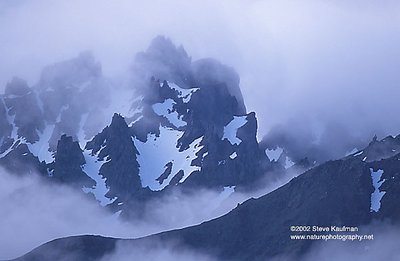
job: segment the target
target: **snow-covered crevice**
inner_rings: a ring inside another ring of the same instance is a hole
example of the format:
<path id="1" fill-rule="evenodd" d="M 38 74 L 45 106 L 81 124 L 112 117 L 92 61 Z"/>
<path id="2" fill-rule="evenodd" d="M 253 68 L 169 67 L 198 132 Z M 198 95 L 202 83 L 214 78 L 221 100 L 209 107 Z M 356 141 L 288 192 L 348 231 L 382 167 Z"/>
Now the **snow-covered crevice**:
<path id="1" fill-rule="evenodd" d="M 10 116 L 9 111 L 13 108 L 8 108 L 6 113 L 8 122 L 12 125 L 12 132 L 10 138 L 14 140 L 13 144 L 5 151 L 0 155 L 0 159 L 6 155 L 11 152 L 15 145 L 18 143 L 27 145 L 29 150 L 34 156 L 38 157 L 39 161 L 44 161 L 47 163 L 51 163 L 54 159 L 53 153 L 49 151 L 49 141 L 53 133 L 55 125 L 53 124 L 46 125 L 45 129 L 41 133 L 40 131 L 36 131 L 39 137 L 39 140 L 33 143 L 28 142 L 24 137 L 19 137 L 18 132 L 18 128 L 15 124 L 15 115 Z"/>
<path id="2" fill-rule="evenodd" d="M 81 120 L 80 120 L 78 133 L 76 134 L 78 141 L 79 144 L 81 148 L 85 148 L 86 144 L 89 140 L 90 139 L 86 139 L 86 135 L 85 132 L 84 127 L 89 115 L 89 113 L 86 113 L 81 116 Z"/>
<path id="3" fill-rule="evenodd" d="M 373 184 L 374 188 L 374 192 L 371 195 L 371 204 L 370 211 L 378 212 L 380 210 L 381 204 L 381 200 L 383 196 L 384 196 L 386 192 L 382 192 L 378 189 L 385 180 L 381 180 L 382 174 L 383 174 L 383 170 L 380 169 L 375 172 L 371 167 L 370 170 L 370 171 Z"/>
<path id="4" fill-rule="evenodd" d="M 191 165 L 191 161 L 197 157 L 197 153 L 202 149 L 203 145 L 200 145 L 201 141 L 202 141 L 203 137 L 199 137 L 199 138 L 193 141 L 190 145 L 188 149 L 180 153 L 184 153 L 188 156 L 185 157 L 186 161 L 181 163 L 182 168 L 180 168 L 184 170 L 184 175 L 180 182 L 181 183 L 185 181 L 193 172 L 194 171 L 199 170 L 202 168 L 200 167 Z"/>
<path id="5" fill-rule="evenodd" d="M 52 152 L 50 151 L 49 150 L 49 141 L 53 133 L 55 127 L 54 123 L 46 126 L 42 133 L 39 133 L 39 140 L 36 142 L 32 144 L 30 143 L 26 143 L 29 149 L 32 153 L 34 155 L 38 157 L 39 161 L 45 161 L 46 163 L 50 163 L 54 160 L 54 156 Z"/>
<path id="6" fill-rule="evenodd" d="M 227 139 L 233 146 L 234 144 L 239 145 L 241 142 L 241 138 L 240 140 L 237 136 L 237 131 L 240 127 L 244 126 L 247 122 L 246 116 L 234 116 L 234 119 L 225 126 L 224 127 L 224 133 L 222 139 Z"/>
<path id="7" fill-rule="evenodd" d="M 15 140 L 19 139 L 18 138 L 17 131 L 18 133 L 18 128 L 15 124 L 15 119 L 16 115 L 10 115 L 10 111 L 12 108 L 13 107 L 9 108 L 6 107 L 7 112 L 6 113 L 7 120 L 12 126 L 11 138 Z M 4 104 L 4 101 L 3 102 Z"/>
<path id="8" fill-rule="evenodd" d="M 138 117 L 130 123 L 129 124 L 128 126 L 131 127 L 136 123 L 143 118 L 145 117 L 142 115 L 141 115 Z"/>
<path id="9" fill-rule="evenodd" d="M 143 113 L 144 105 L 144 101 L 143 103 L 144 98 L 145 97 L 141 95 L 132 99 L 131 104 L 131 106 L 128 112 L 123 113 L 119 113 L 123 116 L 124 116 L 127 123 L 129 127 L 132 127 L 133 125 L 144 117 Z"/>
<path id="10" fill-rule="evenodd" d="M 132 105 L 129 111 L 129 113 L 133 119 L 133 121 L 127 125 L 131 126 L 142 118 L 143 118 L 143 104 L 142 104 L 144 97 L 142 96 L 137 96 L 139 97 L 134 98 L 132 102 Z"/>
<path id="11" fill-rule="evenodd" d="M 192 94 L 198 90 L 200 89 L 198 88 L 196 88 L 184 89 L 178 86 L 178 85 L 174 83 L 168 82 L 168 86 L 172 89 L 173 89 L 179 92 L 179 94 L 178 98 L 182 98 L 183 102 L 186 103 L 190 101 Z"/>
<path id="12" fill-rule="evenodd" d="M 188 149 L 181 151 L 177 148 L 177 140 L 184 134 L 180 131 L 174 130 L 169 128 L 161 127 L 160 130 L 160 135 L 158 138 L 153 134 L 149 135 L 146 142 L 142 142 L 138 140 L 134 139 L 135 146 L 136 146 L 140 155 L 138 155 L 138 161 L 140 166 L 139 173 L 143 187 L 147 186 L 152 190 L 160 190 L 167 186 L 175 174 L 183 169 L 184 175 L 180 182 L 183 182 L 193 171 L 201 169 L 200 167 L 191 165 L 193 159 L 197 158 L 197 153 L 202 147 L 200 143 L 203 137 L 197 139 L 191 143 Z M 172 167 L 171 174 L 160 184 L 156 180 L 165 170 L 165 166 L 168 162 L 172 162 Z"/>
<path id="13" fill-rule="evenodd" d="M 268 157 L 271 161 L 278 161 L 279 158 L 283 152 L 283 149 L 279 147 L 275 148 L 277 149 L 266 149 L 265 152 Z"/>
<path id="14" fill-rule="evenodd" d="M 168 99 L 161 103 L 157 103 L 152 106 L 154 112 L 158 115 L 167 118 L 169 122 L 178 128 L 181 127 L 186 126 L 186 122 L 180 119 L 179 115 L 178 114 L 174 109 L 173 111 L 173 107 L 176 103 L 171 99 Z"/>
<path id="15" fill-rule="evenodd" d="M 98 153 L 92 156 L 88 150 L 86 150 L 83 152 L 86 163 L 83 167 L 83 171 L 91 178 L 95 180 L 96 184 L 93 188 L 89 188 L 85 187 L 81 189 L 86 193 L 92 193 L 102 206 L 105 206 L 114 202 L 116 198 L 112 199 L 105 196 L 109 189 L 106 184 L 106 178 L 102 177 L 99 172 L 102 165 L 107 162 L 103 161 L 99 161 L 98 156 L 100 149 Z"/>
<path id="16" fill-rule="evenodd" d="M 188 124 L 181 119 L 183 115 L 179 115 L 177 111 L 173 108 L 176 103 L 173 99 L 169 98 L 164 101 L 160 103 L 153 104 L 152 107 L 153 111 L 158 115 L 167 119 L 171 124 L 177 128 L 186 126 Z M 181 98 L 184 103 L 189 102 L 193 93 L 197 91 L 199 88 L 184 89 L 180 87 L 174 83 L 168 82 L 168 86 L 172 89 L 178 92 L 177 98 Z M 162 82 L 161 85 L 162 87 Z"/>
<path id="17" fill-rule="evenodd" d="M 54 153 L 49 150 L 50 146 L 49 142 L 51 138 L 55 128 L 55 125 L 61 122 L 62 113 L 68 109 L 70 105 L 63 105 L 61 108 L 60 112 L 56 120 L 56 124 L 51 124 L 46 125 L 44 130 L 42 132 L 38 131 L 39 140 L 33 143 L 28 142 L 23 138 L 22 137 L 22 142 L 26 144 L 34 156 L 38 157 L 39 161 L 44 161 L 45 163 L 49 163 L 53 162 L 54 158 Z"/>
<path id="18" fill-rule="evenodd" d="M 16 140 L 11 146 L 2 153 L 0 154 L 0 158 L 2 158 L 12 151 L 13 146 L 16 144 Z"/>
<path id="19" fill-rule="evenodd" d="M 10 138 L 14 140 L 14 141 L 9 148 L 4 151 L 4 152 L 0 154 L 0 158 L 4 157 L 5 156 L 12 151 L 13 148 L 15 144 L 16 144 L 22 140 L 19 136 L 18 138 L 18 128 L 15 124 L 14 119 L 15 119 L 15 115 L 10 116 L 9 111 L 13 108 L 7 108 L 7 110 L 6 114 L 7 120 L 12 126 L 12 130 Z"/>

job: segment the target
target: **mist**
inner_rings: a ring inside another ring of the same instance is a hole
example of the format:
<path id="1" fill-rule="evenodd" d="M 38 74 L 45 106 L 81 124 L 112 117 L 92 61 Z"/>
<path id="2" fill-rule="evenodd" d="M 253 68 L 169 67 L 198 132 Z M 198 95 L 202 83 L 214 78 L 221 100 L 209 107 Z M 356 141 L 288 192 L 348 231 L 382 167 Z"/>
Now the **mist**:
<path id="1" fill-rule="evenodd" d="M 395 116 L 400 107 L 400 73 L 400 1 L 337 1 L 305 0 L 300 2 L 285 0 L 256 0 L 186 1 L 182 0 L 120 1 L 92 0 L 85 1 L 15 0 L 0 1 L 0 93 L 15 75 L 26 80 L 30 87 L 40 82 L 42 69 L 48 65 L 73 58 L 83 51 L 90 51 L 101 66 L 102 75 L 116 83 L 122 83 L 132 72 L 132 65 L 136 54 L 147 49 L 152 39 L 158 35 L 164 35 L 177 45 L 182 45 L 193 60 L 211 57 L 235 69 L 240 77 L 240 85 L 247 111 L 256 111 L 258 122 L 258 140 L 271 149 L 280 145 L 295 160 L 307 157 L 320 161 L 341 157 L 355 148 L 362 149 L 375 134 L 379 137 L 400 134 L 400 123 Z M 202 191 L 191 197 L 176 194 L 148 203 L 144 220 L 127 223 L 103 209 L 94 201 L 68 187 L 50 185 L 35 177 L 17 177 L 0 170 L 0 213 L 4 213 L 0 225 L 0 259 L 16 257 L 49 240 L 70 235 L 93 234 L 125 238 L 133 238 L 196 224 L 222 215 L 250 197 L 257 197 L 269 192 L 288 181 L 294 174 L 249 194 L 235 193 L 217 203 L 219 191 Z M 174 244 L 160 245 L 160 252 L 172 259 L 185 259 L 189 257 L 208 260 L 208 256 L 188 251 L 178 255 L 172 250 Z M 328 244 L 321 248 L 314 248 L 310 258 L 331 254 L 343 246 Z M 389 231 L 382 240 L 373 241 L 372 250 L 391 246 L 388 242 L 395 242 L 395 235 Z M 121 245 L 112 256 L 121 260 L 132 253 Z M 114 111 L 108 112 L 96 122 L 108 122 Z M 358 254 L 349 247 L 345 258 L 354 259 Z M 114 90 L 113 97 L 117 102 L 124 97 L 124 93 L 118 93 Z M 140 249 L 135 251 L 145 258 L 157 258 L 148 256 Z M 173 213 L 181 219 L 168 218 Z M 99 124 L 95 134 L 105 126 Z M 209 204 L 210 200 L 215 200 L 215 204 Z"/>
<path id="2" fill-rule="evenodd" d="M 120 217 L 120 212 L 114 213 L 103 207 L 90 194 L 85 194 L 70 186 L 50 182 L 37 175 L 22 175 L 11 174 L 0 168 L 0 192 L 0 213 L 2 213 L 2 222 L 0 222 L 0 260 L 14 258 L 24 254 L 36 247 L 51 240 L 63 237 L 81 235 L 97 235 L 128 239 L 137 238 L 165 231 L 192 226 L 224 215 L 248 199 L 260 197 L 287 183 L 290 179 L 298 175 L 299 171 L 290 171 L 286 175 L 272 182 L 268 179 L 261 180 L 258 189 L 244 192 L 232 190 L 225 192 L 204 189 L 191 192 L 182 193 L 177 190 L 147 202 L 142 210 L 140 217 L 127 220 Z M 156 247 L 169 258 L 177 258 L 184 261 L 186 256 L 193 256 L 200 260 L 210 260 L 210 256 L 189 250 L 177 253 L 175 248 L 185 246 L 180 242 L 157 242 Z M 134 253 L 142 253 L 144 259 L 147 255 L 143 248 L 133 249 L 126 249 L 126 245 L 122 244 L 111 255 L 121 257 Z M 159 256 L 152 256 L 152 261 L 163 256 Z"/>
<path id="3" fill-rule="evenodd" d="M 34 175 L 23 177 L 8 174 L 4 170 L 0 170 L 0 176 L 2 180 L 0 187 L 1 192 L 0 199 L 1 203 L 0 208 L 2 215 L 2 221 L 0 224 L 0 259 L 5 259 L 14 258 L 27 252 L 43 243 L 55 238 L 80 234 L 113 234 L 116 236 L 126 237 L 134 233 L 132 227 L 127 224 L 118 221 L 117 216 L 109 214 L 97 204 L 84 196 L 82 193 L 78 193 L 69 187 L 45 183 Z"/>
<path id="4" fill-rule="evenodd" d="M 136 238 L 165 231 L 199 224 L 227 213 L 239 204 L 251 197 L 257 197 L 271 191 L 285 182 L 281 181 L 271 184 L 261 190 L 250 193 L 226 193 L 221 195 L 219 191 L 203 190 L 195 193 L 183 194 L 175 192 L 148 202 L 144 208 L 141 218 L 127 221 L 119 217 L 119 213 L 112 213 L 105 208 L 100 206 L 89 194 L 80 193 L 69 186 L 51 183 L 36 175 L 20 176 L 0 170 L 0 192 L 0 213 L 2 213 L 2 222 L 0 222 L 0 260 L 5 259 L 15 258 L 46 242 L 57 238 L 78 235 L 98 235 L 121 238 Z M 174 251 L 170 252 L 170 242 L 159 242 L 160 251 L 168 253 L 168 256 L 175 256 Z M 121 255 L 119 248 L 115 255 Z M 182 258 L 186 255 L 177 255 Z M 123 247 L 121 251 L 125 253 Z"/>
<path id="5" fill-rule="evenodd" d="M 146 242 L 133 246 L 126 242 L 118 242 L 115 250 L 111 253 L 104 256 L 100 261 L 118 260 L 123 261 L 127 261 L 132 260 L 133 255 L 137 260 L 171 261 L 184 261 L 188 260 L 209 261 L 216 261 L 217 259 L 211 256 L 210 253 L 203 253 L 189 248 L 177 242 L 169 242 L 153 241 L 151 242 Z"/>
<path id="6" fill-rule="evenodd" d="M 35 175 L 27 176 L 14 176 L 1 169 L 0 198 L 0 211 L 2 215 L 2 222 L 0 222 L 0 259 L 15 258 L 46 242 L 57 238 L 76 235 L 99 235 L 122 238 L 136 238 L 171 229 L 199 223 L 206 217 L 212 218 L 211 210 L 204 208 L 206 202 L 217 195 L 209 190 L 196 197 L 187 198 L 178 206 L 174 200 L 180 200 L 175 196 L 160 198 L 157 205 L 147 207 L 143 219 L 127 222 L 119 218 L 119 213 L 114 214 L 103 208 L 87 194 L 79 193 L 70 187 L 49 183 Z M 215 203 L 214 208 L 218 208 L 218 202 Z M 188 211 L 189 201 L 191 207 Z M 198 207 L 202 204 L 203 208 Z M 175 219 L 171 217 L 180 217 Z"/>
<path id="7" fill-rule="evenodd" d="M 248 111 L 257 111 L 259 123 L 259 140 L 266 136 L 272 146 L 281 145 L 295 158 L 309 156 L 324 155 L 321 160 L 342 156 L 356 147 L 363 147 L 376 133 L 379 138 L 400 133 L 400 123 L 393 119 L 393 114 L 400 106 L 396 99 L 399 95 L 400 41 L 400 3 L 396 1 L 330 1 L 308 0 L 300 2 L 286 0 L 282 1 L 185 1 L 181 0 L 167 1 L 157 0 L 144 2 L 123 0 L 116 2 L 104 1 L 53 1 L 45 0 L 33 1 L 22 0 L 18 1 L 3 1 L 0 5 L 0 89 L 15 75 L 27 80 L 30 85 L 36 83 L 43 66 L 74 57 L 81 51 L 91 50 L 102 65 L 104 75 L 117 78 L 126 73 L 129 69 L 135 54 L 146 49 L 152 38 L 161 34 L 171 38 L 175 44 L 184 46 L 193 59 L 212 57 L 236 69 L 241 79 L 241 88 Z M 283 141 L 293 139 L 298 141 L 294 148 Z M 299 152 L 298 147 L 310 148 Z"/>

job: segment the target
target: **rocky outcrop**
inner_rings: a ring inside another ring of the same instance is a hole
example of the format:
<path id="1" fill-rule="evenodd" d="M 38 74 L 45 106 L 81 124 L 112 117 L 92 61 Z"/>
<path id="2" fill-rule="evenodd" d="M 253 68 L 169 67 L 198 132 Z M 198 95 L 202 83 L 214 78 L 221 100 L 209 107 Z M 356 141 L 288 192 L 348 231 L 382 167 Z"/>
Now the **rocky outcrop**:
<path id="1" fill-rule="evenodd" d="M 129 129 L 123 117 L 118 114 L 114 114 L 111 124 L 105 128 L 89 142 L 87 144 L 85 149 L 90 150 L 92 155 L 97 155 L 98 160 L 104 162 L 100 169 L 100 175 L 106 179 L 106 184 L 110 190 L 108 192 L 106 196 L 110 198 L 118 197 L 121 201 L 128 199 L 140 191 L 142 187 L 139 175 L 139 165 L 137 161 L 138 152 L 135 146 Z"/>
<path id="2" fill-rule="evenodd" d="M 92 187 L 96 185 L 95 181 L 86 175 L 86 173 L 81 169 L 86 162 L 81 149 L 78 142 L 73 140 L 71 136 L 67 136 L 63 134 L 60 139 L 57 146 L 57 151 L 55 155 L 55 160 L 50 169 L 52 178 L 62 183 L 64 183 L 80 189 L 83 187 Z"/>

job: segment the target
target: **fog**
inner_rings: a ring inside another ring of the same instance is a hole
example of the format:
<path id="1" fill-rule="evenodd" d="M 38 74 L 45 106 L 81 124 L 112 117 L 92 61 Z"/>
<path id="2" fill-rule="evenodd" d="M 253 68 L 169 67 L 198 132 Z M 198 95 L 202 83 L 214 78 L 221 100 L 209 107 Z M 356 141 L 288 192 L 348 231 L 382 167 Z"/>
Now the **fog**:
<path id="1" fill-rule="evenodd" d="M 274 182 L 269 180 L 261 181 L 266 185 L 260 185 L 260 189 L 249 192 L 220 193 L 220 191 L 204 190 L 188 193 L 173 192 L 147 202 L 139 219 L 131 218 L 129 222 L 119 217 L 119 213 L 114 214 L 98 204 L 90 195 L 86 195 L 68 186 L 49 182 L 37 175 L 19 176 L 0 169 L 0 180 L 5 181 L 0 183 L 0 213 L 2 213 L 2 220 L 0 224 L 0 260 L 14 258 L 23 254 L 44 243 L 57 238 L 78 235 L 98 235 L 121 238 L 136 238 L 164 231 L 196 225 L 227 213 L 241 203 L 250 198 L 257 198 L 270 192 L 282 185 L 298 174 L 293 172 Z M 204 254 L 194 253 L 190 250 L 179 254 L 175 253 L 174 247 L 181 244 L 178 242 L 158 242 L 157 247 L 168 256 L 183 259 L 187 255 L 192 254 L 208 260 Z M 128 252 L 123 245 L 112 255 L 119 255 L 133 253 L 131 248 Z"/>
<path id="2" fill-rule="evenodd" d="M 131 226 L 118 222 L 116 217 L 109 214 L 87 198 L 84 198 L 81 193 L 77 193 L 70 188 L 57 185 L 45 184 L 35 176 L 19 177 L 5 173 L 2 169 L 0 173 L 1 180 L 6 181 L 0 183 L 0 189 L 2 192 L 0 196 L 0 211 L 2 214 L 2 222 L 0 222 L 0 259 L 14 258 L 27 252 L 43 243 L 55 238 L 79 234 L 113 234 L 116 236 L 127 236 L 135 233 Z"/>
<path id="3" fill-rule="evenodd" d="M 259 123 L 259 140 L 263 139 L 268 146 L 283 146 L 295 160 L 305 156 L 317 157 L 321 161 L 342 156 L 355 147 L 361 149 L 376 133 L 379 139 L 389 134 L 400 134 L 400 124 L 394 113 L 400 109 L 400 104 L 397 100 L 400 94 L 400 3 L 396 1 L 337 1 L 305 0 L 300 2 L 285 0 L 264 1 L 212 0 L 195 1 L 173 0 L 132 1 L 126 0 L 113 1 L 99 0 L 95 1 L 5 0 L 0 2 L 0 92 L 14 76 L 22 77 L 31 86 L 39 81 L 42 67 L 75 57 L 83 51 L 90 50 L 101 65 L 103 74 L 117 81 L 130 72 L 135 54 L 146 49 L 153 38 L 159 35 L 166 35 L 177 45 L 182 45 L 194 60 L 210 57 L 236 69 L 241 79 L 241 90 L 248 111 L 256 111 Z M 10 181 L 0 183 L 1 213 L 7 213 L 0 225 L 1 258 L 14 257 L 48 240 L 61 236 L 91 233 L 122 237 L 134 237 L 195 223 L 218 215 L 224 212 L 200 214 L 194 213 L 189 199 L 182 209 L 159 208 L 161 212 L 178 211 L 187 217 L 185 224 L 169 221 L 164 224 L 143 224 L 133 227 L 120 221 L 110 222 L 115 219 L 91 201 L 71 192 L 69 188 L 45 186 L 40 190 L 33 190 L 42 182 L 31 178 L 18 179 L 2 172 L 2 178 Z M 201 206 L 216 194 L 205 192 L 196 200 Z M 232 201 L 232 206 L 250 196 L 244 195 Z M 165 206 L 174 201 L 167 197 Z M 269 187 L 258 194 L 268 192 L 273 187 Z"/>
<path id="4" fill-rule="evenodd" d="M 0 224 L 0 259 L 15 258 L 48 241 L 65 236 L 89 234 L 125 238 L 135 238 L 159 232 L 201 223 L 206 220 L 219 216 L 229 211 L 239 203 L 251 197 L 257 197 L 269 192 L 285 182 L 281 180 L 277 183 L 251 194 L 235 193 L 230 197 L 218 198 L 216 192 L 210 191 L 203 191 L 199 193 L 194 193 L 190 196 L 177 194 L 169 195 L 147 204 L 143 218 L 129 223 L 118 218 L 118 214 L 111 214 L 88 197 L 75 191 L 69 187 L 48 183 L 34 175 L 28 176 L 19 176 L 11 175 L 2 170 L 0 174 L 0 178 L 8 182 L 0 182 L 0 210 L 2 217 Z M 359 242 L 326 241 L 316 242 L 301 260 L 332 260 L 323 258 L 332 257 L 341 260 L 376 260 L 382 258 L 386 260 L 396 260 L 400 254 L 397 247 L 398 229 L 389 224 L 382 223 L 360 228 L 360 234 L 374 234 L 374 240 Z M 141 260 L 214 260 L 212 253 L 202 253 L 186 247 L 183 242 L 167 241 L 145 241 L 132 247 L 129 242 L 121 241 L 113 252 L 106 255 L 102 260 L 128 260 L 133 256 Z M 291 257 L 285 256 L 280 256 L 273 260 L 292 261 Z M 67 255 L 63 260 L 69 260 Z"/>
<path id="5" fill-rule="evenodd" d="M 132 246 L 133 245 L 128 243 L 122 242 L 118 242 L 115 250 L 111 253 L 104 256 L 101 261 L 117 260 L 122 261 L 127 261 L 132 260 L 132 256 L 137 260 L 143 260 L 166 261 L 184 261 L 188 260 L 209 261 L 214 261 L 218 260 L 214 258 L 208 253 L 201 253 L 192 249 L 185 247 L 181 245 L 177 242 L 167 242 L 153 241 L 139 244 Z"/>
<path id="6" fill-rule="evenodd" d="M 282 1 L 185 1 L 181 0 L 167 1 L 158 0 L 148 1 L 78 1 L 21 0 L 17 1 L 2 1 L 0 5 L 0 86 L 4 87 L 14 74 L 24 78 L 31 84 L 37 82 L 41 68 L 46 65 L 73 57 L 83 50 L 91 50 L 102 65 L 104 73 L 108 76 L 117 77 L 128 70 L 135 53 L 145 50 L 152 38 L 161 34 L 171 38 L 175 44 L 184 46 L 193 59 L 212 57 L 236 69 L 241 77 L 241 87 L 248 110 L 257 112 L 260 125 L 259 140 L 267 133 L 279 131 L 279 139 L 276 134 L 268 136 L 272 144 L 299 137 L 299 146 L 310 146 L 310 141 L 318 147 L 301 153 L 287 145 L 289 150 L 297 157 L 307 156 L 312 151 L 324 150 L 327 158 L 340 156 L 357 146 L 361 147 L 376 134 L 380 137 L 400 133 L 400 123 L 392 119 L 394 113 L 400 106 L 395 99 L 399 96 L 400 40 L 400 3 L 396 1 L 328 1 L 308 0 L 300 2 L 286 0 Z M 332 142 L 339 146 L 332 148 Z"/>
<path id="7" fill-rule="evenodd" d="M 172 195 L 168 197 L 159 198 L 157 202 L 149 203 L 142 219 L 126 222 L 118 218 L 118 214 L 112 214 L 82 193 L 78 193 L 69 187 L 58 184 L 49 184 L 35 175 L 21 177 L 9 174 L 1 169 L 0 174 L 0 179 L 7 182 L 0 182 L 0 213 L 2 213 L 2 220 L 0 224 L 0 260 L 17 257 L 50 240 L 66 236 L 90 234 L 124 238 L 135 238 L 174 228 L 179 228 L 189 225 L 197 224 L 216 215 L 211 212 L 218 207 L 218 203 L 215 199 L 216 193 L 208 191 L 181 200 L 178 206 L 178 195 Z M 209 204 L 213 197 L 217 204 Z"/>

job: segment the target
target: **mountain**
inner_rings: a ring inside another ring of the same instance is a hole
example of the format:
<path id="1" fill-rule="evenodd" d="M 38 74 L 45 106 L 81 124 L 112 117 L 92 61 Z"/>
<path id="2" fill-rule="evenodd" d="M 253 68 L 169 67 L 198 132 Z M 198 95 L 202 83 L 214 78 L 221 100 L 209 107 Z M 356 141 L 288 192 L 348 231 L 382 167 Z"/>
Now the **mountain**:
<path id="1" fill-rule="evenodd" d="M 137 54 L 126 80 L 121 81 L 107 78 L 103 75 L 101 67 L 90 52 L 83 52 L 78 57 L 45 67 L 37 83 L 30 87 L 23 79 L 14 78 L 7 84 L 4 94 L 0 95 L 0 166 L 13 173 L 21 175 L 37 174 L 47 181 L 64 184 L 75 188 L 78 193 L 89 193 L 105 208 L 126 218 L 140 214 L 144 204 L 149 200 L 178 191 L 184 195 L 205 189 L 224 193 L 228 191 L 249 191 L 292 174 L 286 170 L 294 164 L 283 152 L 280 160 L 269 160 L 267 150 L 257 142 L 257 118 L 255 112 L 247 112 L 239 85 L 240 79 L 235 70 L 213 59 L 192 60 L 182 46 L 176 47 L 169 39 L 160 36 L 155 38 L 146 51 Z M 311 166 L 301 164 L 291 169 L 298 173 Z"/>
<path id="2" fill-rule="evenodd" d="M 258 123 L 255 112 L 248 112 L 239 87 L 240 79 L 235 70 L 213 59 L 204 59 L 193 61 L 182 46 L 176 47 L 169 39 L 160 36 L 154 39 L 147 50 L 136 55 L 126 80 L 111 79 L 103 75 L 101 66 L 89 52 L 82 53 L 77 57 L 44 68 L 38 82 L 30 87 L 23 79 L 13 77 L 0 97 L 0 166 L 15 175 L 38 175 L 41 179 L 56 185 L 64 185 L 74 188 L 72 193 L 84 193 L 115 216 L 129 222 L 140 220 L 151 203 L 171 195 L 177 204 L 196 195 L 210 191 L 214 193 L 209 205 L 217 202 L 213 213 L 241 193 L 249 195 L 278 181 L 283 181 L 295 176 L 290 182 L 263 196 L 247 200 L 225 215 L 198 225 L 161 233 L 139 239 L 126 240 L 87 235 L 57 239 L 39 247 L 17 260 L 99 260 L 106 254 L 110 254 L 121 244 L 132 249 L 146 249 L 154 242 L 173 243 L 175 251 L 190 250 L 209 253 L 220 260 L 263 260 L 271 258 L 304 257 L 315 244 L 308 240 L 290 240 L 290 227 L 296 225 L 369 227 L 378 222 L 389 222 L 397 227 L 400 215 L 398 200 L 400 193 L 399 175 L 400 171 L 400 135 L 379 140 L 375 137 L 364 149 L 337 160 L 317 161 L 313 158 L 294 158 L 288 147 L 264 140 L 259 142 L 257 138 Z M 180 220 L 180 214 L 171 211 L 168 218 Z"/>
<path id="3" fill-rule="evenodd" d="M 390 136 L 380 141 L 374 140 L 363 150 L 341 159 L 324 163 L 307 171 L 276 190 L 259 198 L 246 201 L 224 216 L 192 227 L 165 232 L 140 239 L 124 240 L 91 236 L 81 236 L 58 239 L 45 244 L 17 260 L 53 260 L 73 254 L 75 260 L 98 260 L 106 254 L 112 253 L 118 245 L 123 245 L 131 249 L 138 247 L 151 246 L 151 242 L 179 242 L 174 245 L 174 251 L 183 251 L 189 249 L 212 254 L 220 260 L 267 260 L 274 257 L 285 259 L 294 256 L 297 261 L 316 243 L 311 240 L 291 240 L 289 236 L 297 233 L 289 231 L 291 226 L 300 225 L 320 226 L 321 227 L 341 226 L 364 228 L 359 234 L 370 232 L 366 226 L 381 221 L 390 222 L 398 227 L 399 222 L 400 205 L 398 201 L 400 186 L 398 176 L 400 153 L 396 153 L 400 136 L 394 137 Z M 381 234 L 380 230 L 373 230 L 376 238 Z M 369 156 L 375 159 L 368 161 L 364 158 Z M 369 247 L 362 249 L 368 254 Z"/>

